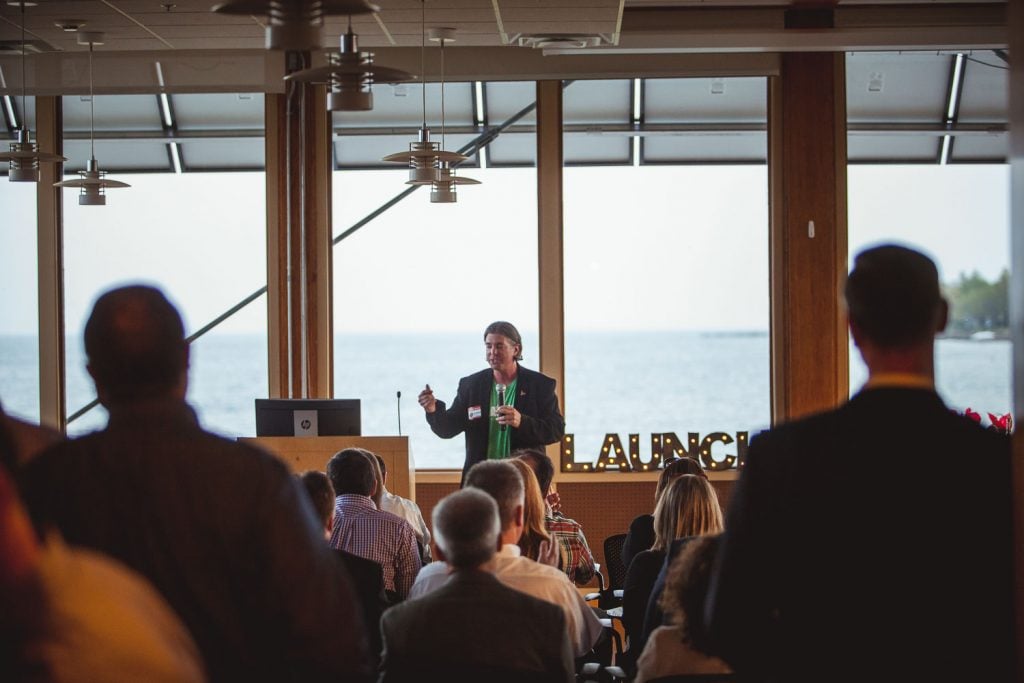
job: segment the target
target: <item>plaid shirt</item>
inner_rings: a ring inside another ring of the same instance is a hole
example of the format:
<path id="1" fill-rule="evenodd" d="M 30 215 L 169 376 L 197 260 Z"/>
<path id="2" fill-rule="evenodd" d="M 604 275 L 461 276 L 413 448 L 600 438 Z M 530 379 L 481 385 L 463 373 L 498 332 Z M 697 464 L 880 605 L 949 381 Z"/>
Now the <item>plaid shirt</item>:
<path id="1" fill-rule="evenodd" d="M 404 520 L 388 512 L 379 511 L 369 497 L 353 494 L 344 494 L 336 497 L 335 518 L 330 545 L 378 563 L 382 566 L 385 591 L 393 592 L 404 598 L 408 593 L 421 566 L 416 537 L 412 527 Z"/>
<path id="2" fill-rule="evenodd" d="M 559 513 L 545 515 L 545 525 L 548 532 L 558 541 L 559 549 L 559 566 L 575 584 L 582 585 L 587 583 L 595 577 L 594 559 L 583 532 L 580 524 L 574 520 L 564 517 Z"/>

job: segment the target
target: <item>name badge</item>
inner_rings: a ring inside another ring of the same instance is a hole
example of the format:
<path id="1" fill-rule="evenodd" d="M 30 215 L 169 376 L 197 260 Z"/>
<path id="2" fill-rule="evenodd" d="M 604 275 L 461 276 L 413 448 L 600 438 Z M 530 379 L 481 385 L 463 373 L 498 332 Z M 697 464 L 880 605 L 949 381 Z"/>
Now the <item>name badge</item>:
<path id="1" fill-rule="evenodd" d="M 478 419 L 482 417 L 482 410 L 481 406 L 477 405 L 475 406 L 470 406 L 468 409 L 468 419 L 473 420 Z"/>

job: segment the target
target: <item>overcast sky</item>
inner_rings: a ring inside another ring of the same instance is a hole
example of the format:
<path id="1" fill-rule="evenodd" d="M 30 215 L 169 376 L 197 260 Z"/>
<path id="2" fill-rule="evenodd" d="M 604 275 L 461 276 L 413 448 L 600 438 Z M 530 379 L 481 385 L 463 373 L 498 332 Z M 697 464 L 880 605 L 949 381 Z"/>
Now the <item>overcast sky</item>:
<path id="1" fill-rule="evenodd" d="M 568 330 L 667 329 L 768 329 L 767 189 L 765 167 L 713 167 L 569 168 L 565 172 L 566 322 Z M 461 188 L 457 206 L 431 205 L 422 189 L 335 249 L 335 331 L 478 330 L 482 322 L 507 317 L 526 329 L 537 328 L 535 171 L 531 169 L 466 170 L 484 184 Z M 80 207 L 69 190 L 65 203 L 67 333 L 77 335 L 95 295 L 117 283 L 140 280 L 161 284 L 182 308 L 190 329 L 197 328 L 265 283 L 264 204 L 263 174 L 116 175 L 134 187 L 110 192 L 107 207 Z M 937 259 L 946 282 L 975 269 L 991 281 L 1009 262 L 1009 172 L 1007 166 L 849 167 L 850 250 L 882 240 L 897 239 L 923 248 Z M 0 182 L 0 202 L 5 216 L 0 232 L 1 335 L 36 333 L 35 185 Z M 336 234 L 404 188 L 404 171 L 335 174 L 334 227 Z M 263 298 L 223 327 L 226 332 L 256 332 L 265 329 L 266 304 Z"/>

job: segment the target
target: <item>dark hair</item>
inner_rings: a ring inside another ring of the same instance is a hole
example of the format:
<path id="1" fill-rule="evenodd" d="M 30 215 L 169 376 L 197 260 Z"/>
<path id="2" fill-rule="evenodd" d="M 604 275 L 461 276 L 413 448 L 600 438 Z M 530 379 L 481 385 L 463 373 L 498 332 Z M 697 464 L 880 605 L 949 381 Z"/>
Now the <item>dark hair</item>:
<path id="1" fill-rule="evenodd" d="M 337 495 L 354 494 L 369 496 L 373 493 L 376 478 L 373 465 L 363 450 L 355 448 L 346 448 L 332 456 L 327 465 L 327 475 Z"/>
<path id="2" fill-rule="evenodd" d="M 310 470 L 296 475 L 307 493 L 312 504 L 325 527 L 333 512 L 335 501 L 335 494 L 334 489 L 326 474 L 315 470 Z"/>
<path id="3" fill-rule="evenodd" d="M 857 326 L 868 339 L 883 348 L 901 348 L 931 339 L 935 335 L 944 304 L 940 290 L 937 268 L 932 260 L 920 252 L 905 247 L 889 244 L 862 251 L 856 258 L 845 285 L 845 298 L 850 322 Z"/>
<path id="4" fill-rule="evenodd" d="M 479 489 L 466 488 L 446 496 L 433 508 L 432 517 L 435 540 L 449 565 L 458 568 L 476 567 L 489 560 L 496 553 L 500 531 L 498 506 L 492 497 Z"/>
<path id="5" fill-rule="evenodd" d="M 515 355 L 515 360 L 522 361 L 522 340 L 520 334 L 514 325 L 506 321 L 496 321 L 487 326 L 483 335 L 484 339 L 490 334 L 497 334 L 506 337 L 519 347 L 519 352 Z"/>
<path id="6" fill-rule="evenodd" d="M 489 494 L 495 501 L 498 507 L 501 526 L 502 530 L 509 529 L 514 520 L 514 515 L 516 507 L 524 504 L 525 489 L 522 477 L 514 465 L 508 462 L 497 460 L 490 460 L 477 463 L 471 467 L 466 476 L 465 486 L 477 488 Z"/>
<path id="7" fill-rule="evenodd" d="M 373 453 L 374 456 L 377 461 L 382 477 L 385 475 L 387 471 L 384 459 L 380 455 Z"/>
<path id="8" fill-rule="evenodd" d="M 683 457 L 666 462 L 659 476 L 655 492 L 655 502 L 657 503 L 664 489 L 676 479 L 684 475 L 690 474 L 702 477 L 706 479 L 707 475 L 702 466 L 695 458 L 687 457 Z"/>
<path id="9" fill-rule="evenodd" d="M 709 652 L 709 640 L 707 636 L 704 618 L 704 602 L 708 592 L 715 556 L 721 544 L 721 534 L 696 537 L 686 543 L 679 555 L 669 567 L 665 588 L 660 600 L 663 612 L 679 625 L 683 640 L 699 651 L 705 653 Z"/>
<path id="10" fill-rule="evenodd" d="M 160 396 L 175 387 L 187 369 L 188 355 L 182 320 L 176 309 L 159 290 L 152 287 L 135 285 L 111 290 L 99 297 L 86 324 L 84 335 L 85 348 L 91 372 L 98 386 L 111 400 L 120 401 Z"/>
<path id="11" fill-rule="evenodd" d="M 546 496 L 549 492 L 550 486 L 554 476 L 554 467 L 549 457 L 544 452 L 539 449 L 533 448 L 524 448 L 512 452 L 511 457 L 519 458 L 529 465 L 537 478 L 542 496 Z"/>

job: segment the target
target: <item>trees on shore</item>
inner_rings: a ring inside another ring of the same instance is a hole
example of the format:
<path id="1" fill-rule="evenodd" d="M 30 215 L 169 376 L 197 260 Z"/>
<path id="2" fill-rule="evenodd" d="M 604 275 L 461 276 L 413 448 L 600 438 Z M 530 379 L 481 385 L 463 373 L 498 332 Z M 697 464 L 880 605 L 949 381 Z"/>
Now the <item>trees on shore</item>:
<path id="1" fill-rule="evenodd" d="M 944 293 L 950 304 L 950 318 L 947 332 L 954 336 L 969 335 L 981 331 L 1001 332 L 1007 330 L 1009 323 L 1008 288 L 1009 282 L 1009 271 L 1004 269 L 997 280 L 990 283 L 976 271 L 970 274 L 961 273 L 958 281 L 944 285 Z"/>

